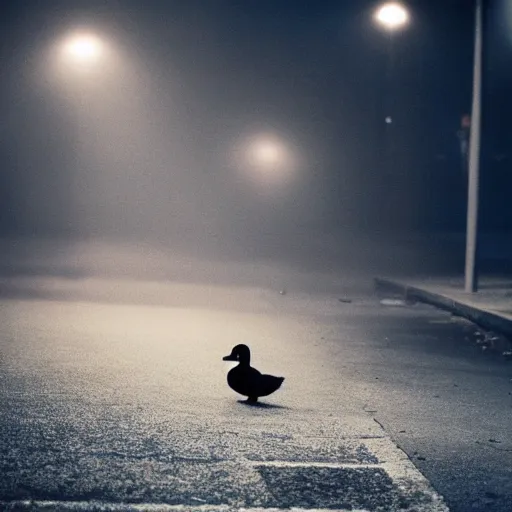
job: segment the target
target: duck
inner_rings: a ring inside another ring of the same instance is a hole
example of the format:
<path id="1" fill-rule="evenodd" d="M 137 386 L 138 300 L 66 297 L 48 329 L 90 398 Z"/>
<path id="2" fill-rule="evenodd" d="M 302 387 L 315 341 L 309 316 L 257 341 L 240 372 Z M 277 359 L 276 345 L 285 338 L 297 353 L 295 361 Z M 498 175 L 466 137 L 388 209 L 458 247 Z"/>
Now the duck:
<path id="1" fill-rule="evenodd" d="M 251 355 L 249 347 L 244 344 L 239 344 L 234 347 L 228 356 L 223 357 L 223 361 L 237 361 L 239 364 L 230 370 L 227 375 L 227 380 L 229 387 L 239 394 L 248 397 L 247 402 L 252 403 L 257 402 L 258 398 L 267 396 L 279 389 L 285 379 L 281 377 L 263 374 L 256 369 L 250 366 L 250 359 Z"/>

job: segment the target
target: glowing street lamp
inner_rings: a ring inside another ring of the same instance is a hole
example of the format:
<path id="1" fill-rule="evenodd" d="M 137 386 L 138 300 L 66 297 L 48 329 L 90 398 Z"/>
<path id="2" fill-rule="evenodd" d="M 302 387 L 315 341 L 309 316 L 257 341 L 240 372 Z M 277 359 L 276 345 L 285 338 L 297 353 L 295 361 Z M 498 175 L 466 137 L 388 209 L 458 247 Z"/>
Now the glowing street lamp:
<path id="1" fill-rule="evenodd" d="M 395 31 L 405 26 L 409 21 L 409 14 L 406 8 L 402 4 L 395 2 L 390 2 L 379 7 L 375 14 L 375 20 L 386 29 L 390 31 Z"/>
<path id="2" fill-rule="evenodd" d="M 388 53 L 387 74 L 387 78 L 390 83 L 392 79 L 394 58 L 394 38 L 395 32 L 405 27 L 409 23 L 410 19 L 409 12 L 404 5 L 398 2 L 390 2 L 382 4 L 375 12 L 374 17 L 375 22 L 385 29 L 388 33 Z M 391 116 L 387 116 L 385 119 L 386 124 L 390 125 L 393 120 Z"/>
<path id="3" fill-rule="evenodd" d="M 298 163 L 297 159 L 297 155 L 288 141 L 282 137 L 272 133 L 264 132 L 242 139 L 236 147 L 233 153 L 235 165 L 247 175 L 250 180 L 259 185 L 264 185 L 272 189 L 278 184 L 287 182 L 291 175 L 296 169 Z"/>
<path id="4" fill-rule="evenodd" d="M 89 33 L 76 33 L 68 37 L 62 44 L 60 50 L 61 56 L 65 61 L 65 63 L 84 68 L 94 67 L 100 60 L 104 54 L 105 48 L 103 41 L 96 35 Z"/>
<path id="5" fill-rule="evenodd" d="M 66 43 L 65 49 L 69 55 L 78 60 L 88 61 L 96 59 L 99 55 L 101 51 L 101 45 L 99 41 L 95 36 L 85 35 L 77 36 Z"/>
<path id="6" fill-rule="evenodd" d="M 251 148 L 251 159 L 255 165 L 266 168 L 274 168 L 284 163 L 286 159 L 285 148 L 277 141 L 270 139 L 262 139 L 258 140 L 255 140 Z"/>
<path id="7" fill-rule="evenodd" d="M 484 13 L 484 0 L 475 0 L 475 17 L 473 79 L 473 89 L 469 152 L 468 181 L 468 199 L 466 237 L 465 286 L 465 293 L 474 293 L 478 291 L 477 254 L 478 232 L 479 186 L 481 142 L 482 76 Z M 392 34 L 409 23 L 409 13 L 403 5 L 397 2 L 391 2 L 383 5 L 376 10 L 374 17 L 375 21 L 386 29 Z M 391 117 L 386 117 L 386 123 L 391 123 Z"/>

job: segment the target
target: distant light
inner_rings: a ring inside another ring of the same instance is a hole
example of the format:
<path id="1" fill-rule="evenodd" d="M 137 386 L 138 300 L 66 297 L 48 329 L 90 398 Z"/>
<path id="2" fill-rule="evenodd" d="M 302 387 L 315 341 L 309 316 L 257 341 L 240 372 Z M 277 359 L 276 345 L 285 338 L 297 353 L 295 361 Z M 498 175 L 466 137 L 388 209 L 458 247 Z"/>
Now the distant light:
<path id="1" fill-rule="evenodd" d="M 250 180 L 259 185 L 267 186 L 271 189 L 276 185 L 286 183 L 296 169 L 298 164 L 298 156 L 291 143 L 281 136 L 277 134 L 269 132 L 261 132 L 240 140 L 234 151 L 234 155 L 236 166 L 246 174 Z"/>
<path id="2" fill-rule="evenodd" d="M 392 123 L 392 119 L 391 116 L 387 116 L 385 119 L 385 121 L 387 124 L 391 124 Z"/>
<path id="3" fill-rule="evenodd" d="M 276 141 L 261 139 L 263 140 L 258 140 L 253 143 L 252 152 L 253 161 L 258 165 L 260 165 L 272 167 L 281 164 L 285 158 L 285 151 L 282 145 Z"/>
<path id="4" fill-rule="evenodd" d="M 375 18 L 377 22 L 389 30 L 395 30 L 402 27 L 408 23 L 409 19 L 409 14 L 405 7 L 399 3 L 392 2 L 383 5 L 376 11 Z"/>
<path id="5" fill-rule="evenodd" d="M 102 41 L 96 36 L 91 34 L 77 34 L 72 36 L 64 43 L 63 48 L 64 54 L 74 62 L 82 64 L 90 64 L 96 62 L 101 56 L 103 49 Z"/>

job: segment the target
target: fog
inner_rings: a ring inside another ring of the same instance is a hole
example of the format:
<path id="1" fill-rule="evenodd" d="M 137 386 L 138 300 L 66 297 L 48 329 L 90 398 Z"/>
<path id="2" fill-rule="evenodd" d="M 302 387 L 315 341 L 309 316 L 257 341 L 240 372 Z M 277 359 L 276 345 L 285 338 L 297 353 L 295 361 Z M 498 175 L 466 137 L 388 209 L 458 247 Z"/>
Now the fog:
<path id="1" fill-rule="evenodd" d="M 440 36 L 452 39 L 453 55 L 443 55 L 434 43 L 425 48 L 429 20 L 438 11 L 423 11 L 424 23 L 398 35 L 393 55 L 386 55 L 383 33 L 372 22 L 373 2 L 355 2 L 345 7 L 328 1 L 292 9 L 284 2 L 249 3 L 244 8 L 235 2 L 149 2 L 143 7 L 137 2 L 53 2 L 51 6 L 29 1 L 23 8 L 4 6 L 2 107 L 1 276 L 10 291 L 13 278 L 50 276 L 66 279 L 110 278 L 253 286 L 276 290 L 294 288 L 303 290 L 342 289 L 352 279 L 396 272 L 424 272 L 461 265 L 461 231 L 433 240 L 418 229 L 424 222 L 437 231 L 447 230 L 434 219 L 445 216 L 449 232 L 464 218 L 464 183 L 450 129 L 443 119 L 455 123 L 469 101 L 470 52 L 471 16 L 457 17 L 457 32 L 448 22 L 438 28 Z M 392 95 L 396 106 L 394 172 L 384 165 L 388 137 L 383 99 Z M 426 68 L 428 61 L 438 70 L 455 69 L 438 89 Z M 434 177 L 450 168 L 458 169 L 439 192 Z M 384 72 L 390 57 L 396 59 L 392 78 Z M 416 123 L 426 108 L 430 111 L 423 124 Z M 454 92 L 451 113 L 446 96 Z M 462 12 L 456 2 L 449 9 Z"/>
<path id="2" fill-rule="evenodd" d="M 110 302 L 175 303 L 178 297 L 203 304 L 211 299 L 213 291 L 225 298 L 228 289 L 250 290 L 275 298 L 306 294 L 339 298 L 358 296 L 372 287 L 372 278 L 381 275 L 427 275 L 432 269 L 452 271 L 453 260 L 424 257 L 429 250 L 440 251 L 434 241 L 426 242 L 416 239 L 388 239 L 345 234 L 346 246 L 339 245 L 339 237 L 303 240 L 301 244 L 283 246 L 278 241 L 269 239 L 263 244 L 266 254 L 262 251 L 240 255 L 227 248 L 223 251 L 197 253 L 187 249 L 158 245 L 153 242 L 114 241 L 108 237 L 101 239 L 14 238 L 3 241 L 0 259 L 0 296 L 5 298 L 67 299 L 97 300 Z M 463 240 L 443 240 L 442 245 L 449 243 L 462 245 Z"/>

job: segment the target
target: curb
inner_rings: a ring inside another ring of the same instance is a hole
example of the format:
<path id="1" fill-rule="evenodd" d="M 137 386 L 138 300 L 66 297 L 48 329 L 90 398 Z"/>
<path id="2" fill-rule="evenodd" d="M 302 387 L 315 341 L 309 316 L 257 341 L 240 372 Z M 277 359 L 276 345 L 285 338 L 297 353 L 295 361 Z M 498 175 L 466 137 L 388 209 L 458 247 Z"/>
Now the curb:
<path id="1" fill-rule="evenodd" d="M 512 320 L 497 313 L 475 307 L 453 299 L 441 294 L 425 290 L 417 287 L 404 284 L 391 280 L 379 278 L 374 279 L 375 288 L 379 290 L 402 295 L 406 301 L 425 303 L 450 312 L 454 314 L 468 319 L 483 328 L 503 335 L 507 338 L 509 342 L 512 342 Z"/>

